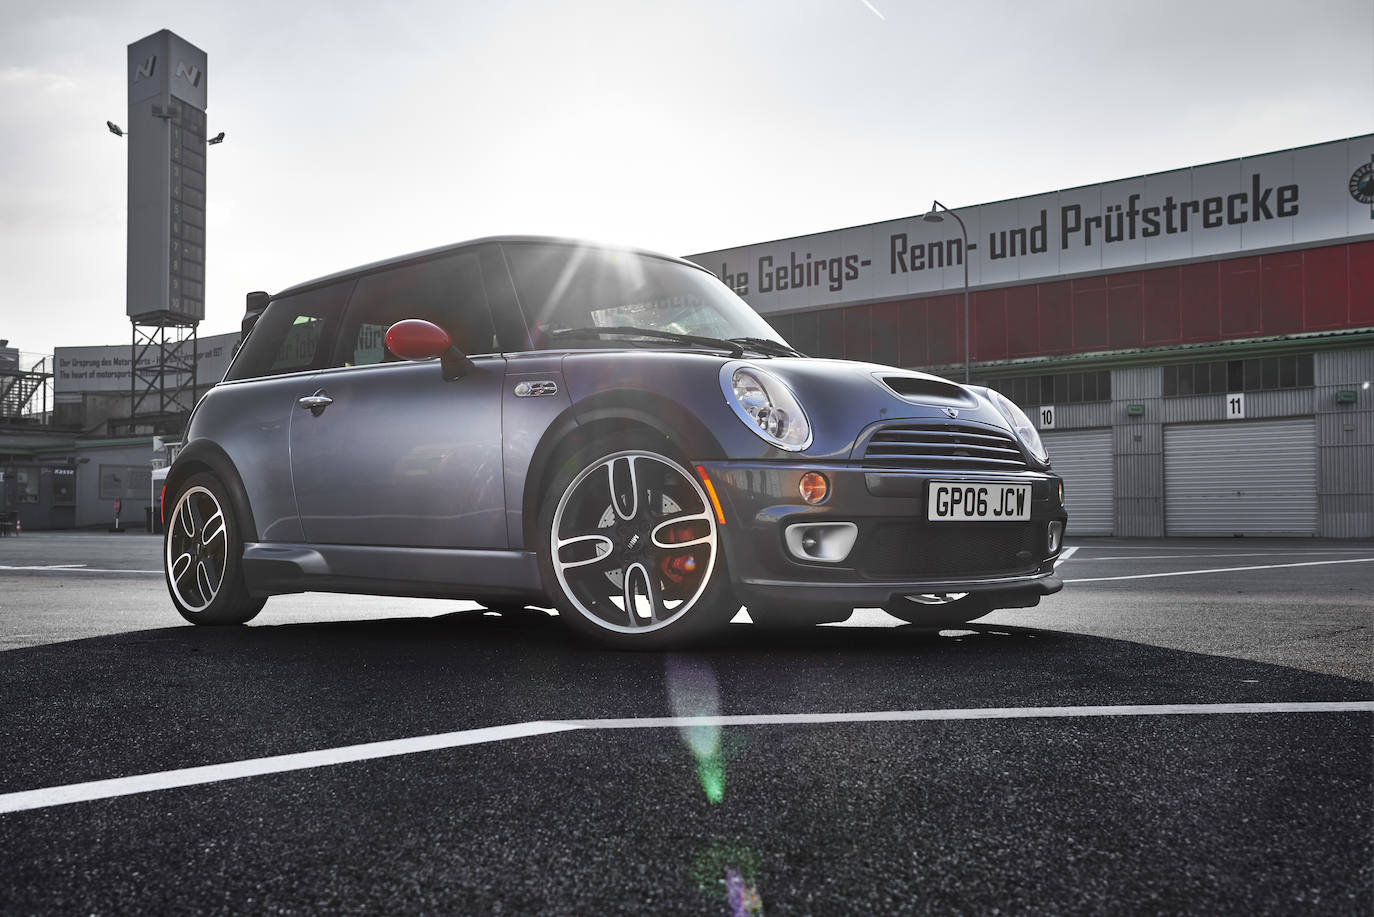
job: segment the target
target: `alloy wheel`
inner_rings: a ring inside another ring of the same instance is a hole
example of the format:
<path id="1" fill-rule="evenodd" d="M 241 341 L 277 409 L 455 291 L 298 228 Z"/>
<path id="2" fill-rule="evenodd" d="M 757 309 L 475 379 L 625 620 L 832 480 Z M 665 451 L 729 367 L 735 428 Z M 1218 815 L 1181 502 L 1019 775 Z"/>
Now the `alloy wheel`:
<path id="1" fill-rule="evenodd" d="M 719 548 L 716 521 L 701 485 L 692 474 L 672 460 L 651 451 L 628 450 L 603 457 L 586 466 L 566 487 L 553 516 L 550 543 L 552 565 L 563 594 L 590 622 L 606 630 L 621 633 L 642 633 L 663 628 L 690 612 L 706 590 L 716 564 Z"/>
<path id="2" fill-rule="evenodd" d="M 204 486 L 193 486 L 183 493 L 174 510 L 169 525 L 166 543 L 168 578 L 177 598 L 188 612 L 199 612 L 209 607 L 220 591 L 226 570 L 228 543 L 225 514 L 215 496 Z"/>

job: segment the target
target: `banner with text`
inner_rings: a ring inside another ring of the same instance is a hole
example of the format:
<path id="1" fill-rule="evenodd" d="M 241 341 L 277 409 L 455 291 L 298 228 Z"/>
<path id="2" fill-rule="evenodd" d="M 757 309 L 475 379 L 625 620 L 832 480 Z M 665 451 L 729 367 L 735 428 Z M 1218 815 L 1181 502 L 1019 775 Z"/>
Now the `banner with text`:
<path id="1" fill-rule="evenodd" d="M 1318 145 L 1004 201 L 955 209 L 968 230 L 968 283 L 975 287 L 1242 254 L 1276 248 L 1374 238 L 1374 134 Z M 963 290 L 965 243 L 957 221 L 949 214 L 935 224 L 918 215 L 880 223 L 688 256 L 717 275 L 762 314 Z"/>
<path id="2" fill-rule="evenodd" d="M 54 394 L 92 392 L 130 392 L 132 349 L 130 345 L 102 345 L 95 346 L 57 347 L 54 351 Z M 202 386 L 214 384 L 222 379 L 230 363 L 239 331 L 199 339 L 197 349 L 197 383 Z M 141 366 L 150 367 L 156 363 L 153 352 L 150 348 L 142 357 Z M 180 384 L 181 378 L 168 379 L 169 385 Z"/>

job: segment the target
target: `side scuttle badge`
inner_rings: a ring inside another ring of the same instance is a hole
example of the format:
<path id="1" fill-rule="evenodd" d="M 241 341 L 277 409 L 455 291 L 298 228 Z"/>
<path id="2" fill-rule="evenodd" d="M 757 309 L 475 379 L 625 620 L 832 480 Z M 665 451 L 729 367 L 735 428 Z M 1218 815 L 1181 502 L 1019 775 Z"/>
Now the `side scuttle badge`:
<path id="1" fill-rule="evenodd" d="M 553 381 L 527 381 L 518 383 L 513 392 L 518 397 L 533 397 L 555 395 L 558 391 L 557 384 Z"/>

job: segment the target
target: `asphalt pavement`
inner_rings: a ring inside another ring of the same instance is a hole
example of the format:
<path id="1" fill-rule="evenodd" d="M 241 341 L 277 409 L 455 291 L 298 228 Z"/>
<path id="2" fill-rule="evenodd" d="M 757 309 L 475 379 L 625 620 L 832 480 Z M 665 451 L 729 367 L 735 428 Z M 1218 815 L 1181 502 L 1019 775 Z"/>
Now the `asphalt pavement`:
<path id="1" fill-rule="evenodd" d="M 143 534 L 25 534 L 0 545 L 0 913 L 647 913 L 698 914 L 1087 913 L 1369 914 L 1374 911 L 1374 545 L 1367 542 L 1078 540 L 1060 570 L 1069 586 L 1034 609 L 1001 612 L 963 628 L 927 633 L 866 609 L 844 624 L 783 633 L 756 630 L 743 615 L 716 641 L 686 653 L 615 653 L 576 642 L 544 611 L 499 616 L 461 602 L 313 595 L 274 598 L 247 628 L 192 628 L 174 614 L 158 569 L 159 540 Z"/>

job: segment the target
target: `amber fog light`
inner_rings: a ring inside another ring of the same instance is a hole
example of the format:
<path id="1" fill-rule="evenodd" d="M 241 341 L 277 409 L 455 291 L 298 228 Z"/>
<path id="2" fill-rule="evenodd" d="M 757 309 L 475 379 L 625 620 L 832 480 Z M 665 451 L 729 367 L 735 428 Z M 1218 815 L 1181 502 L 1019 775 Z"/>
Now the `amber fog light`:
<path id="1" fill-rule="evenodd" d="M 803 475 L 799 482 L 799 491 L 803 501 L 813 505 L 821 503 L 827 498 L 829 486 L 827 478 L 820 472 L 810 472 Z"/>
<path id="2" fill-rule="evenodd" d="M 1054 554 L 1060 549 L 1064 527 L 1062 522 L 1058 521 L 1053 521 L 1048 524 L 1047 534 L 1048 536 L 1048 547 L 1049 553 Z"/>

